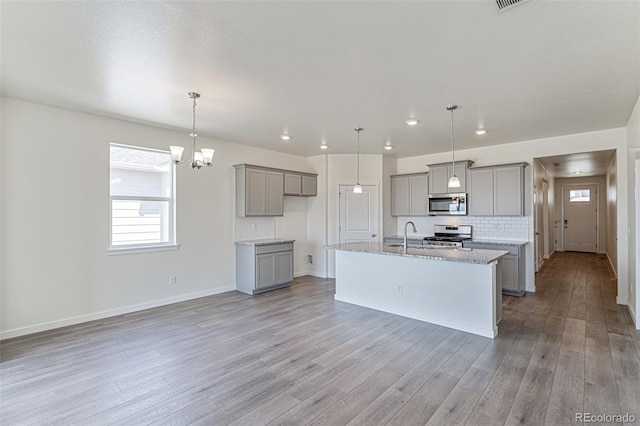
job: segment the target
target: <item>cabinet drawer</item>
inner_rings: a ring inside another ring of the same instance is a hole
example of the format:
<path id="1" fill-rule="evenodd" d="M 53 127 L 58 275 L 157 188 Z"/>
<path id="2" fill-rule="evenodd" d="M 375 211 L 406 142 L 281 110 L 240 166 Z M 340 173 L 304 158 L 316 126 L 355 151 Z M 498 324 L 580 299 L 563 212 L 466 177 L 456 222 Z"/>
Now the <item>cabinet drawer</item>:
<path id="1" fill-rule="evenodd" d="M 262 254 L 279 252 L 288 251 L 293 251 L 293 243 L 288 243 L 284 244 L 274 244 L 268 245 L 256 246 L 256 254 Z"/>

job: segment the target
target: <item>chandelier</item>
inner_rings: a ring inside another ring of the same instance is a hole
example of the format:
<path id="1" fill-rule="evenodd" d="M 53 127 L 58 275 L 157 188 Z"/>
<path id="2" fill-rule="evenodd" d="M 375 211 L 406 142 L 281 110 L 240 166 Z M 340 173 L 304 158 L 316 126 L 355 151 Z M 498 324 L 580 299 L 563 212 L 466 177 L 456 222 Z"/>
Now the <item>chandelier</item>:
<path id="1" fill-rule="evenodd" d="M 193 101 L 193 119 L 191 136 L 193 141 L 191 161 L 189 163 L 193 169 L 200 169 L 203 165 L 209 167 L 213 166 L 213 159 L 215 151 L 214 149 L 206 148 L 201 149 L 201 151 L 196 151 L 197 130 L 196 129 L 196 101 L 200 96 L 200 94 L 193 92 L 189 92 L 188 95 Z M 185 162 L 187 160 L 181 161 L 182 154 L 185 148 L 181 146 L 169 146 L 173 163 L 177 165 Z"/>

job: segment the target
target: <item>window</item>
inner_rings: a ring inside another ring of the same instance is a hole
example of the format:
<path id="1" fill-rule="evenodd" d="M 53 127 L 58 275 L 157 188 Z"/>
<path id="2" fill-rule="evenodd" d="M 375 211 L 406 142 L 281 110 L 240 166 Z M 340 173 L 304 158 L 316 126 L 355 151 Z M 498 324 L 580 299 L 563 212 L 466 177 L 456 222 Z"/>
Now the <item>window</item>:
<path id="1" fill-rule="evenodd" d="M 115 251 L 126 249 L 175 248 L 175 169 L 169 152 L 115 144 L 110 144 L 110 181 L 111 227 L 110 248 Z"/>
<path id="2" fill-rule="evenodd" d="M 590 202 L 590 190 L 588 189 L 583 189 L 579 190 L 570 190 L 569 197 L 569 201 L 572 202 Z"/>

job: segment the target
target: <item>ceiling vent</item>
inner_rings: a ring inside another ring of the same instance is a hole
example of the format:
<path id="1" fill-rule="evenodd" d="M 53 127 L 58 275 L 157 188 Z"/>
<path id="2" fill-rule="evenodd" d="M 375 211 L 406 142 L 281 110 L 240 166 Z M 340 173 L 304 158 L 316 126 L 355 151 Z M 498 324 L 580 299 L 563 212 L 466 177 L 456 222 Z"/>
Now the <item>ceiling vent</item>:
<path id="1" fill-rule="evenodd" d="M 498 11 L 503 11 L 508 10 L 520 4 L 527 2 L 529 0 L 495 0 L 497 5 Z"/>

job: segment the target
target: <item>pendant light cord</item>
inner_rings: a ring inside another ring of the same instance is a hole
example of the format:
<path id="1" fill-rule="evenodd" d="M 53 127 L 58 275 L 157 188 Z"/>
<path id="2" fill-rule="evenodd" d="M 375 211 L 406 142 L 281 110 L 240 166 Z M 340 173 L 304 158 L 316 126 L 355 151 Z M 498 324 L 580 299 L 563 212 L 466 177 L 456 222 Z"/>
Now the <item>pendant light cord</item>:
<path id="1" fill-rule="evenodd" d="M 193 140 L 192 157 L 192 162 L 195 163 L 196 141 L 197 134 L 196 127 L 196 101 L 197 97 L 193 95 L 193 116 L 192 131 L 191 135 Z"/>
<path id="2" fill-rule="evenodd" d="M 357 130 L 357 184 L 359 184 L 359 140 L 360 130 L 361 129 Z"/>
<path id="3" fill-rule="evenodd" d="M 359 139 L 360 132 L 364 129 L 361 127 L 357 127 L 353 129 L 357 132 L 357 185 L 360 185 L 359 180 L 359 150 L 360 138 Z"/>
<path id="4" fill-rule="evenodd" d="M 451 125 L 452 145 L 452 166 L 453 170 L 452 171 L 453 175 L 455 175 L 455 160 L 454 137 L 454 133 L 453 114 L 454 108 L 450 108 L 451 118 Z"/>

